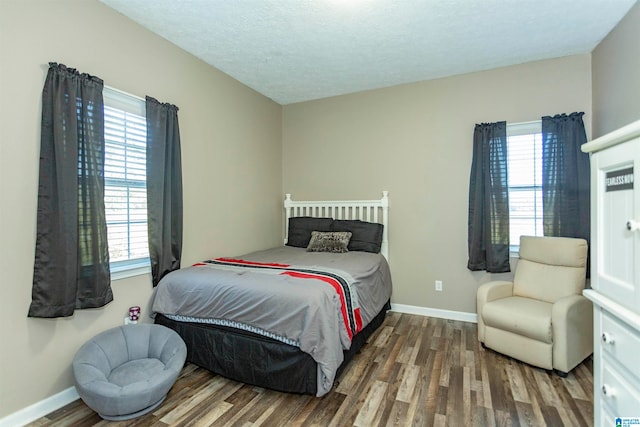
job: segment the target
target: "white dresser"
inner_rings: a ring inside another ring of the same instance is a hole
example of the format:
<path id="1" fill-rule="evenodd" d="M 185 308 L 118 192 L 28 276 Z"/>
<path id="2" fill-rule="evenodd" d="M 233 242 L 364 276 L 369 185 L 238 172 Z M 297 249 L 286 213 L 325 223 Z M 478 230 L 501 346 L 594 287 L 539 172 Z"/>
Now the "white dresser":
<path id="1" fill-rule="evenodd" d="M 594 140 L 582 146 L 582 150 L 591 154 L 591 289 L 583 292 L 594 304 L 594 426 L 616 426 L 615 418 L 640 418 L 640 184 L 634 182 L 634 177 L 640 176 L 640 120 Z"/>

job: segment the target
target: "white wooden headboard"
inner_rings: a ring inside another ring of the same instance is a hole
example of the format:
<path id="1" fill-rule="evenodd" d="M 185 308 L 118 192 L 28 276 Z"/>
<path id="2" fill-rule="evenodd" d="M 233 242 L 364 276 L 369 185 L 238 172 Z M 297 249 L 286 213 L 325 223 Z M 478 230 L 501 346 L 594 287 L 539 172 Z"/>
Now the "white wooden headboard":
<path id="1" fill-rule="evenodd" d="M 293 201 L 289 193 L 285 194 L 284 206 L 286 214 L 285 223 L 285 245 L 288 239 L 288 226 L 289 218 L 301 216 L 320 217 L 329 217 L 335 219 L 356 219 L 369 222 L 381 223 L 384 226 L 381 250 L 382 255 L 388 260 L 389 259 L 388 238 L 388 191 L 382 191 L 382 199 L 374 200 L 330 201 Z"/>

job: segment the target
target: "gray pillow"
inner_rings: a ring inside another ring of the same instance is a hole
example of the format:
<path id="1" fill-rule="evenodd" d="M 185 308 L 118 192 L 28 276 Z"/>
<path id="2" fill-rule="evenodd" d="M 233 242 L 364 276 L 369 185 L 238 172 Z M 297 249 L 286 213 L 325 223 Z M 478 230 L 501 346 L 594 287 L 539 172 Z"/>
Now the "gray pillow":
<path id="1" fill-rule="evenodd" d="M 326 252 L 341 253 L 348 252 L 348 246 L 352 233 L 350 232 L 328 232 L 312 231 L 310 241 L 306 251 L 313 252 Z"/>
<path id="2" fill-rule="evenodd" d="M 356 220 L 333 220 L 331 231 L 348 231 L 353 234 L 349 242 L 348 251 L 362 251 L 374 253 L 379 253 L 381 249 L 383 230 L 384 226 L 382 224 Z"/>
<path id="3" fill-rule="evenodd" d="M 290 217 L 288 225 L 288 237 L 286 245 L 295 247 L 306 248 L 311 240 L 311 231 L 322 231 L 326 232 L 331 231 L 332 218 L 300 217 Z"/>

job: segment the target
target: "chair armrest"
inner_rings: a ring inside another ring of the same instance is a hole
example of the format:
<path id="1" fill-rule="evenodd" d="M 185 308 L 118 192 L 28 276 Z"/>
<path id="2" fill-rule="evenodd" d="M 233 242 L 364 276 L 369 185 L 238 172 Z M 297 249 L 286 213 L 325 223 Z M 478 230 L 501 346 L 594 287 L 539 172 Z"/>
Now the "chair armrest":
<path id="1" fill-rule="evenodd" d="M 553 351 L 553 368 L 567 373 L 593 352 L 593 307 L 591 301 L 581 295 L 571 295 L 560 299 L 553 304 L 552 311 Z"/>
<path id="2" fill-rule="evenodd" d="M 482 315 L 482 311 L 486 303 L 495 300 L 508 297 L 513 295 L 513 283 L 506 281 L 492 281 L 481 285 L 478 289 L 476 298 L 477 306 L 478 336 L 479 341 L 484 343 L 485 339 L 485 327 Z"/>
<path id="3" fill-rule="evenodd" d="M 74 362 L 72 366 L 74 375 L 75 385 L 85 387 L 89 384 L 94 383 L 103 382 L 107 381 L 107 378 L 101 370 L 95 366 L 89 363 L 83 362 Z"/>
<path id="4" fill-rule="evenodd" d="M 478 289 L 477 294 L 477 301 L 478 303 L 482 302 L 482 304 L 495 300 L 511 296 L 513 295 L 513 283 L 508 281 L 493 281 L 481 285 Z"/>
<path id="5" fill-rule="evenodd" d="M 187 353 L 186 345 L 182 339 L 177 334 L 168 340 L 164 347 L 161 355 L 158 359 L 165 364 L 165 369 L 177 370 L 179 372 L 184 365 L 186 359 Z"/>

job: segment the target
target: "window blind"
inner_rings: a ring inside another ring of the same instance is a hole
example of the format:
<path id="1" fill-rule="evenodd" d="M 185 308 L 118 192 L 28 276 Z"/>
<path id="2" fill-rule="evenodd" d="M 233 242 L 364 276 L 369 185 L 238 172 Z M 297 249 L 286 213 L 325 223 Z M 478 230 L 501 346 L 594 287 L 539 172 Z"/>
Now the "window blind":
<path id="1" fill-rule="evenodd" d="M 104 98 L 105 102 L 104 114 L 105 132 L 105 204 L 110 258 L 111 264 L 119 262 L 149 258 L 147 228 L 146 171 L 146 120 L 144 116 L 144 101 L 115 91 L 110 92 L 105 88 Z"/>
<path id="2" fill-rule="evenodd" d="M 528 123 L 512 124 L 507 126 L 509 209 L 510 221 L 510 245 L 512 251 L 517 251 L 519 247 L 519 240 L 521 235 L 528 235 L 539 236 L 543 235 L 542 176 L 542 144 L 541 123 L 537 121 Z"/>

